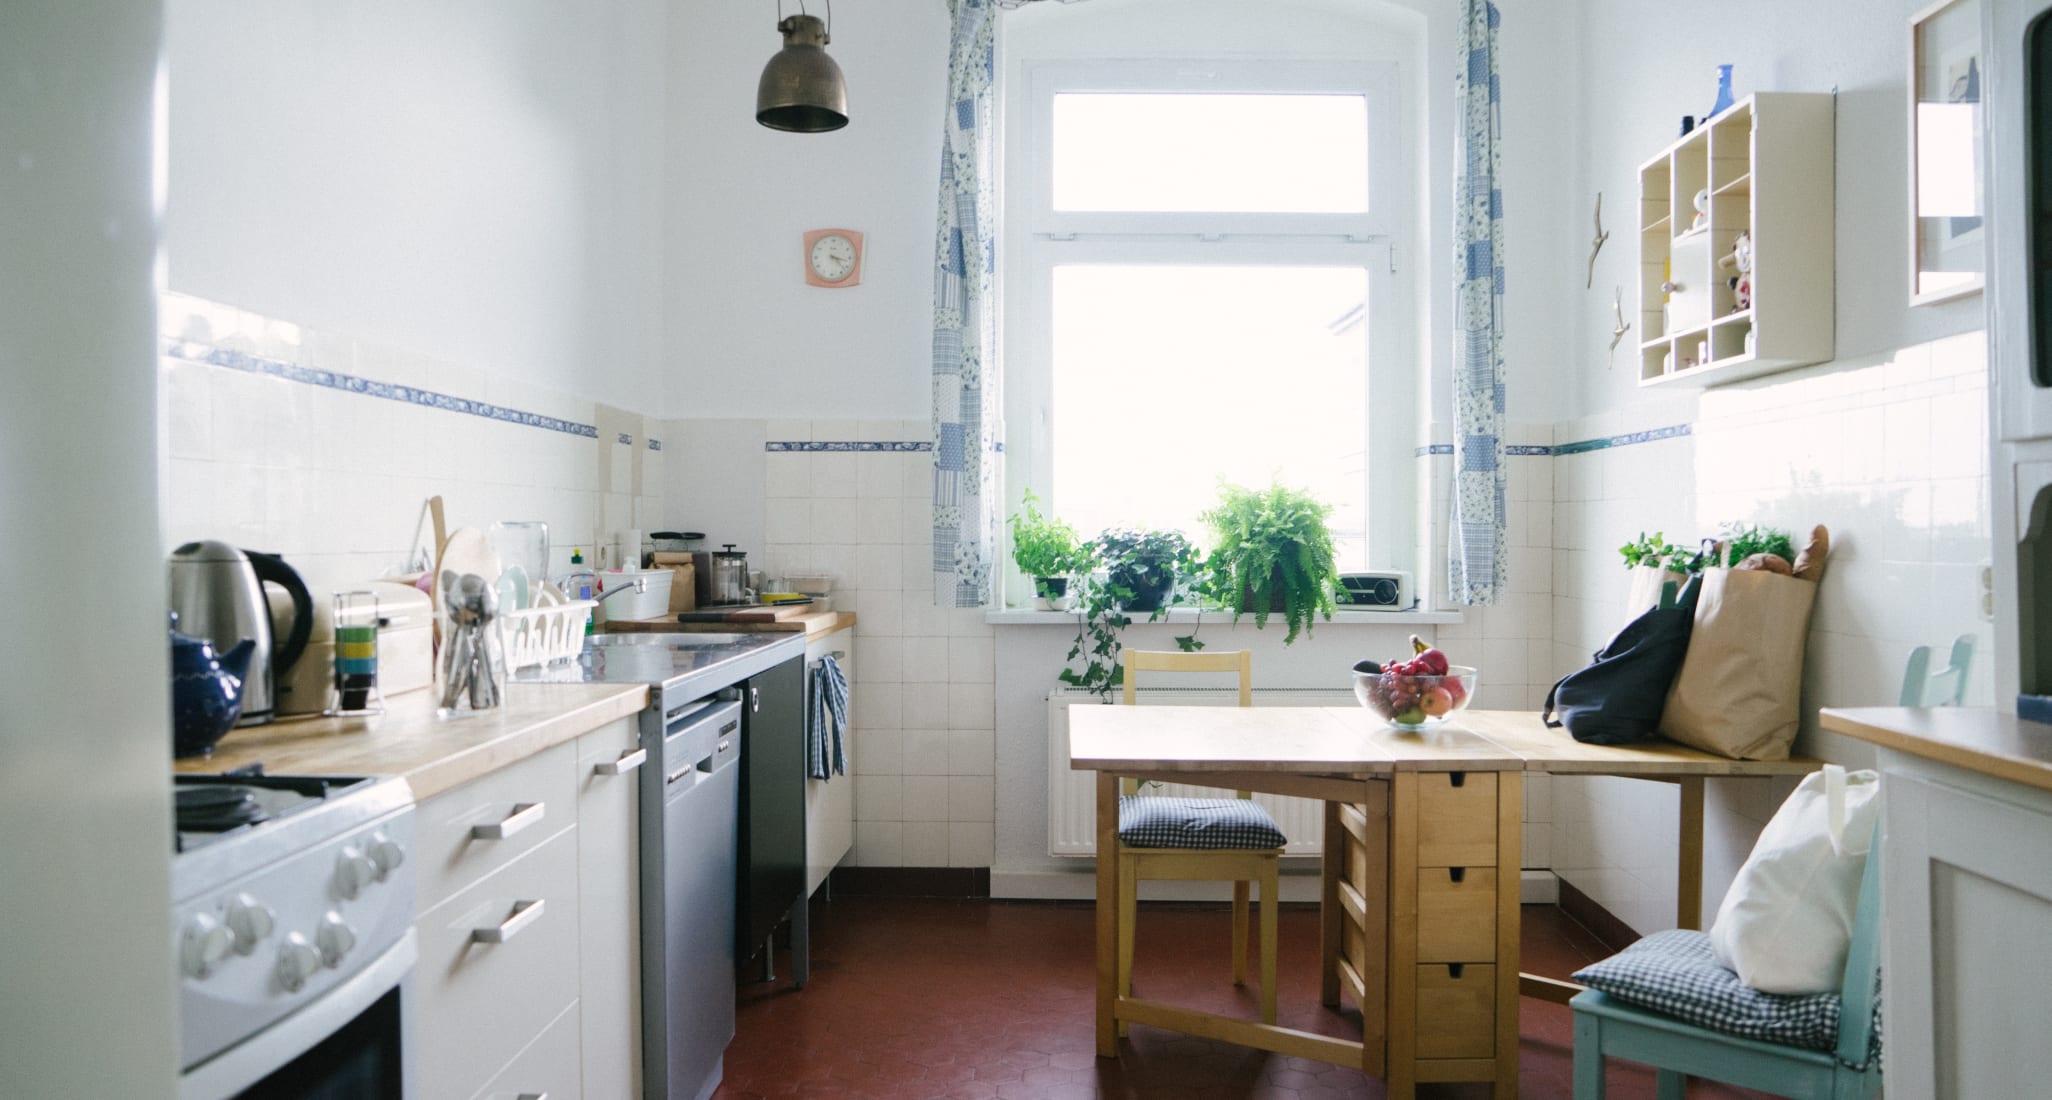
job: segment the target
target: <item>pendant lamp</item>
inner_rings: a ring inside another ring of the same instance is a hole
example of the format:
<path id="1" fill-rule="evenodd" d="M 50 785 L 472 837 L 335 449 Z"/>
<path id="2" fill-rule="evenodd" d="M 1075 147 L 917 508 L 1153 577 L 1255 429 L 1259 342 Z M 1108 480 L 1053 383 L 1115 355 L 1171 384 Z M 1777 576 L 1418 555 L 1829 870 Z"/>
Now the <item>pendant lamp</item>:
<path id="1" fill-rule="evenodd" d="M 823 48 L 830 40 L 829 28 L 817 17 L 801 14 L 783 18 L 777 26 L 784 38 L 784 46 L 766 65 L 759 80 L 756 117 L 763 126 L 783 131 L 809 133 L 836 131 L 848 124 L 845 81 L 839 67 Z"/>

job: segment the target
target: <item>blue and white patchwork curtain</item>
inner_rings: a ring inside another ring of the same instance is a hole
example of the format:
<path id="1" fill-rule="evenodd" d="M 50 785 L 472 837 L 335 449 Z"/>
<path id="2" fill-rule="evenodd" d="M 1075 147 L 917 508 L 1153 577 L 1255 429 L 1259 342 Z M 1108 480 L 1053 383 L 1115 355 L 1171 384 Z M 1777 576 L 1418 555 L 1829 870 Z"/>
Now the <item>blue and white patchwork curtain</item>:
<path id="1" fill-rule="evenodd" d="M 936 261 L 932 347 L 933 453 L 933 576 L 937 606 L 976 607 L 989 602 L 998 537 L 998 456 L 1001 446 L 992 274 L 994 259 L 994 146 L 993 81 L 995 25 L 998 17 L 996 0 L 949 0 L 952 28 L 935 247 Z"/>
<path id="2" fill-rule="evenodd" d="M 1505 402 L 1503 343 L 1504 252 L 1500 171 L 1500 94 L 1497 43 L 1500 13 L 1489 0 L 1465 0 L 1456 88 L 1461 115 L 1456 150 L 1456 246 L 1455 358 L 1453 376 L 1454 454 L 1448 551 L 1449 597 L 1458 604 L 1492 604 L 1507 590 L 1506 478 L 1503 441 Z"/>

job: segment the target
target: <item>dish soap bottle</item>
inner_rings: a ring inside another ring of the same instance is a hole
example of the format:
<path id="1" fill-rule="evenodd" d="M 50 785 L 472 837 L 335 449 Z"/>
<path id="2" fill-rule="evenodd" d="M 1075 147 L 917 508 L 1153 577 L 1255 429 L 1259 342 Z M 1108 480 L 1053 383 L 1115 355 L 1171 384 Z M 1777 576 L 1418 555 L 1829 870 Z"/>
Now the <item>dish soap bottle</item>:
<path id="1" fill-rule="evenodd" d="M 570 561 L 571 569 L 569 577 L 574 587 L 572 591 L 566 594 L 570 599 L 585 600 L 593 599 L 596 585 L 595 574 L 587 567 L 580 547 L 574 547 Z M 584 632 L 587 636 L 592 635 L 595 631 L 596 609 L 586 617 Z"/>

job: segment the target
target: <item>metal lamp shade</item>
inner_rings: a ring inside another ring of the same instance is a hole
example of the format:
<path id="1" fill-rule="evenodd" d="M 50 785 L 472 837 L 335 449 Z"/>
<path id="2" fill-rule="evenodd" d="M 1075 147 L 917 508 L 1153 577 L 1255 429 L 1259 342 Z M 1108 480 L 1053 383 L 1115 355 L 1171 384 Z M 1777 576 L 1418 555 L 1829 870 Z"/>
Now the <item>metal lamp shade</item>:
<path id="1" fill-rule="evenodd" d="M 764 126 L 783 131 L 810 133 L 837 130 L 848 124 L 845 82 L 840 68 L 822 48 L 829 39 L 821 19 L 807 15 L 793 15 L 778 24 L 786 44 L 766 65 L 759 81 L 756 118 Z"/>

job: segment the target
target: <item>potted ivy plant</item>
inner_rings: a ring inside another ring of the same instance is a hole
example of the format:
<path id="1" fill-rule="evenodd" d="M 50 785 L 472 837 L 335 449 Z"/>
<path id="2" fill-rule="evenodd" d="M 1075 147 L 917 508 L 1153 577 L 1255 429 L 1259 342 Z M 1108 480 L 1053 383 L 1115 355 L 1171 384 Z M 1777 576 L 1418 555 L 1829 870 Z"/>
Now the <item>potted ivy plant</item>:
<path id="1" fill-rule="evenodd" d="M 1332 509 L 1305 492 L 1274 483 L 1260 491 L 1222 482 L 1218 504 L 1202 517 L 1217 536 L 1209 563 L 1211 591 L 1234 610 L 1235 622 L 1241 614 L 1253 612 L 1258 627 L 1264 627 L 1270 613 L 1282 613 L 1288 628 L 1286 645 L 1311 626 L 1314 614 L 1322 614 L 1329 621 L 1335 608 L 1334 589 L 1337 579 L 1334 545 L 1327 519 Z"/>
<path id="2" fill-rule="evenodd" d="M 1108 581 L 1120 606 L 1129 611 L 1154 611 L 1162 609 L 1172 598 L 1178 576 L 1194 577 L 1197 558 L 1187 538 L 1179 531 L 1147 530 L 1119 527 L 1104 530 L 1095 541 L 1095 551 L 1106 572 Z"/>
<path id="3" fill-rule="evenodd" d="M 1037 507 L 1038 499 L 1031 490 L 1026 490 L 1020 510 L 1009 517 L 1013 560 L 1024 574 L 1033 580 L 1036 597 L 1043 609 L 1067 610 L 1072 598 L 1069 590 L 1072 577 L 1091 568 L 1094 558 L 1092 545 L 1083 543 L 1072 526 L 1065 521 L 1042 515 Z"/>
<path id="4" fill-rule="evenodd" d="M 1123 684 L 1121 631 L 1133 622 L 1131 612 L 1146 612 L 1149 622 L 1163 620 L 1169 606 L 1184 602 L 1187 592 L 1177 584 L 1178 578 L 1201 579 L 1200 560 L 1194 548 L 1180 532 L 1115 528 L 1104 531 L 1086 548 L 1104 572 L 1083 585 L 1075 606 L 1079 630 L 1058 678 L 1063 683 L 1092 692 L 1105 701 Z M 1203 647 L 1193 634 L 1175 638 L 1178 647 L 1189 652 Z"/>

